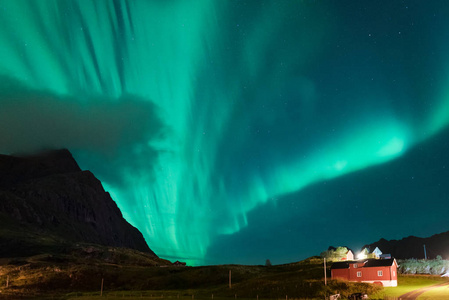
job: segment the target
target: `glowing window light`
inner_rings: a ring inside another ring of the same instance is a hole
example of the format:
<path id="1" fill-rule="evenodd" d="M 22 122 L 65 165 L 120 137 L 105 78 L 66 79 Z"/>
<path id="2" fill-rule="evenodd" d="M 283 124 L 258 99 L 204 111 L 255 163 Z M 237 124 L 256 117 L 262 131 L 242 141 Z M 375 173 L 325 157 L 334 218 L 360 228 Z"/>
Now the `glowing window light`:
<path id="1" fill-rule="evenodd" d="M 357 259 L 363 259 L 367 258 L 367 256 L 365 252 L 363 251 L 357 254 Z"/>

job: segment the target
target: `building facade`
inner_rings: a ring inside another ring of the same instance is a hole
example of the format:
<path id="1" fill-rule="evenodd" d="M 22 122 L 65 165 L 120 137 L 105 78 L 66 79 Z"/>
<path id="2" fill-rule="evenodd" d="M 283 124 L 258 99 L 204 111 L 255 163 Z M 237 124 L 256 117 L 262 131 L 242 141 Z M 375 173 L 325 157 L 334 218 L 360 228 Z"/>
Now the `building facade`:
<path id="1" fill-rule="evenodd" d="M 355 261 L 349 261 L 335 262 L 331 267 L 331 275 L 332 279 L 340 279 L 357 282 L 364 282 L 378 284 L 387 287 L 393 287 L 397 286 L 397 270 L 398 266 L 396 261 L 393 257 L 389 259 L 367 259 Z"/>

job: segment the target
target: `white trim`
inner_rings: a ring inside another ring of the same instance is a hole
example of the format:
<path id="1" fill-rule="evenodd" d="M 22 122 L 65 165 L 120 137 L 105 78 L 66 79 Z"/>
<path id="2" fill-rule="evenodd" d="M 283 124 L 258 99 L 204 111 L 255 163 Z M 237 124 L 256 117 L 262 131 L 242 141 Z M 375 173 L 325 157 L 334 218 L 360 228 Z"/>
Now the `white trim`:
<path id="1" fill-rule="evenodd" d="M 377 273 L 377 274 L 379 277 L 383 276 L 383 271 L 382 270 L 378 270 Z"/>
<path id="2" fill-rule="evenodd" d="M 357 271 L 356 277 L 357 276 L 358 278 L 362 277 L 362 272 L 361 271 Z"/>

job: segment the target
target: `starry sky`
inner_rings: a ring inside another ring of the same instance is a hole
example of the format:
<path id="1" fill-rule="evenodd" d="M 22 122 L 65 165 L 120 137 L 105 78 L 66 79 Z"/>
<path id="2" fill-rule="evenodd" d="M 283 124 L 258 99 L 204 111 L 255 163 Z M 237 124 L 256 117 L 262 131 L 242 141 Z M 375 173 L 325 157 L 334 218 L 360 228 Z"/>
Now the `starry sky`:
<path id="1" fill-rule="evenodd" d="M 125 218 L 143 233 L 151 249 L 163 258 L 185 261 L 191 265 L 234 263 L 245 264 L 264 264 L 267 258 L 274 264 L 298 261 L 326 250 L 330 245 L 357 248 L 382 238 L 397 239 L 410 235 L 427 236 L 449 230 L 447 223 L 449 192 L 449 7 L 446 0 L 416 1 L 330 1 L 299 0 L 295 1 L 241 0 L 218 1 L 76 0 L 0 0 L 0 154 L 25 153 L 52 148 L 69 148 L 83 169 L 90 169 L 103 183 L 121 209 Z"/>

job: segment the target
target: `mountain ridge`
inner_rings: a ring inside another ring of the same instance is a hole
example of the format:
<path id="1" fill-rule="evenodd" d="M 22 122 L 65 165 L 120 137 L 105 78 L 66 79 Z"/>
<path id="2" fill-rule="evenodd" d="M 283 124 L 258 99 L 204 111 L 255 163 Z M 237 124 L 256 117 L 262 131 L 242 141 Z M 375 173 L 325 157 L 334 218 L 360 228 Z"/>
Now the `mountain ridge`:
<path id="1" fill-rule="evenodd" d="M 428 259 L 434 259 L 438 256 L 440 256 L 444 259 L 449 259 L 449 231 L 436 234 L 429 237 L 421 238 L 422 237 L 410 236 L 397 240 L 387 240 L 382 238 L 378 241 L 371 244 L 367 244 L 362 248 L 368 247 L 371 251 L 377 247 L 384 253 L 387 253 L 398 259 L 408 259 L 413 258 L 420 259 L 424 259 L 426 254 Z"/>
<path id="2" fill-rule="evenodd" d="M 62 149 L 29 156 L 16 156 L 0 155 L 0 257 L 33 255 L 63 248 L 78 243 L 89 243 L 108 246 L 129 248 L 148 253 L 157 257 L 147 244 L 141 232 L 126 221 L 116 203 L 104 189 L 100 181 L 89 171 L 82 171 L 68 150 Z"/>

